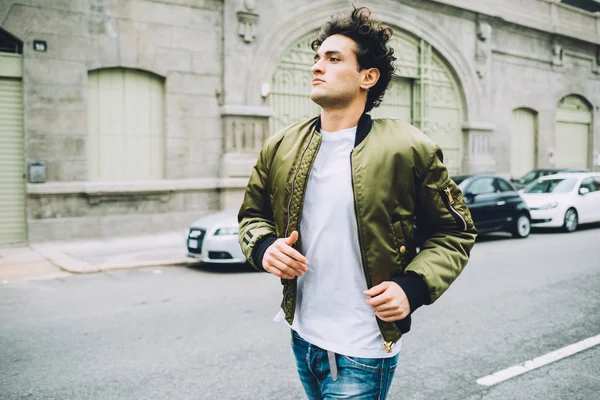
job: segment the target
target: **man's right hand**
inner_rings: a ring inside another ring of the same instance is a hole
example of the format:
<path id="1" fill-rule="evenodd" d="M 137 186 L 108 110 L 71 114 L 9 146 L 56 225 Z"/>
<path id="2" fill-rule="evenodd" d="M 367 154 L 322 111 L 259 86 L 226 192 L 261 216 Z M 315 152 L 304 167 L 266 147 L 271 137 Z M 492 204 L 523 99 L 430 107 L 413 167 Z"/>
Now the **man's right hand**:
<path id="1" fill-rule="evenodd" d="M 262 266 L 266 271 L 283 279 L 293 279 L 298 276 L 302 276 L 302 274 L 308 270 L 308 260 L 300 253 L 292 247 L 298 240 L 298 231 L 293 231 L 289 237 L 277 239 L 273 244 L 268 247 L 264 254 L 262 262 Z"/>

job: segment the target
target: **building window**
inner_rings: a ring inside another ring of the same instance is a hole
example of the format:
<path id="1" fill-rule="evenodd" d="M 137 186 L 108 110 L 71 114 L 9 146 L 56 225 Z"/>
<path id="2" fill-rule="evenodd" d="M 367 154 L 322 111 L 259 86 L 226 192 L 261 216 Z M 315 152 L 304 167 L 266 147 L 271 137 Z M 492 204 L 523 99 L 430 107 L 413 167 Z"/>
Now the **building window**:
<path id="1" fill-rule="evenodd" d="M 113 68 L 91 71 L 88 75 L 88 143 L 87 147 L 89 180 L 147 180 L 164 178 L 164 79 L 148 72 L 119 68 Z"/>

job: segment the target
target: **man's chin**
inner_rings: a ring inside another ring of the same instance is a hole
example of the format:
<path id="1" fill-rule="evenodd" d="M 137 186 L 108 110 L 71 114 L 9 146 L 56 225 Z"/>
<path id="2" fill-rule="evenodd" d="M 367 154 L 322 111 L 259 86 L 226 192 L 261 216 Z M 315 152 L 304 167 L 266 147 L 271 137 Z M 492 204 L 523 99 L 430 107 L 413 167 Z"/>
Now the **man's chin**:
<path id="1" fill-rule="evenodd" d="M 310 95 L 310 98 L 313 102 L 322 107 L 323 104 L 326 103 L 326 97 L 319 93 L 315 93 L 314 88 Z"/>

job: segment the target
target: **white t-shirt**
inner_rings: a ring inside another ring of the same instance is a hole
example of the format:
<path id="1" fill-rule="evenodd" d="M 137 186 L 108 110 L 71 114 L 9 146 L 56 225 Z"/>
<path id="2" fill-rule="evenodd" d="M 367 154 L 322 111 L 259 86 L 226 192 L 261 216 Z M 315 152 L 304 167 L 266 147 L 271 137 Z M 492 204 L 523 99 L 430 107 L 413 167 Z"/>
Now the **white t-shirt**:
<path id="1" fill-rule="evenodd" d="M 351 173 L 351 152 L 354 146 L 356 131 L 355 127 L 336 132 L 321 132 L 323 139 L 308 180 L 300 226 L 300 250 L 309 261 L 309 270 L 298 278 L 298 288 L 294 321 L 291 328 L 310 343 L 329 351 L 353 357 L 372 358 L 383 358 L 395 356 L 400 350 L 400 341 L 394 345 L 392 353 L 387 353 L 382 346 L 383 340 L 376 321 L 373 308 L 364 302 L 369 298 L 362 293 L 367 287 L 362 265 L 358 237 Z M 282 309 L 274 320 L 286 323 Z"/>

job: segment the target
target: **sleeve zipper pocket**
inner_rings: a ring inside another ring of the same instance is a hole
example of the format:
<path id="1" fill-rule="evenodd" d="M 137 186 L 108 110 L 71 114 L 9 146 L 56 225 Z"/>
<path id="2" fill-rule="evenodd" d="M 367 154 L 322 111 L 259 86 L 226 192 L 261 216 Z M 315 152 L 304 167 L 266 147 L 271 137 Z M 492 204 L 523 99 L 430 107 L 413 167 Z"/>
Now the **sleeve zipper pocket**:
<path id="1" fill-rule="evenodd" d="M 464 231 L 468 230 L 467 229 L 467 224 L 464 218 L 454 207 L 454 200 L 451 191 L 449 187 L 447 187 L 443 189 L 444 194 L 445 192 L 447 202 L 446 203 L 450 212 L 454 217 L 458 224 L 459 222 L 462 226 Z"/>

